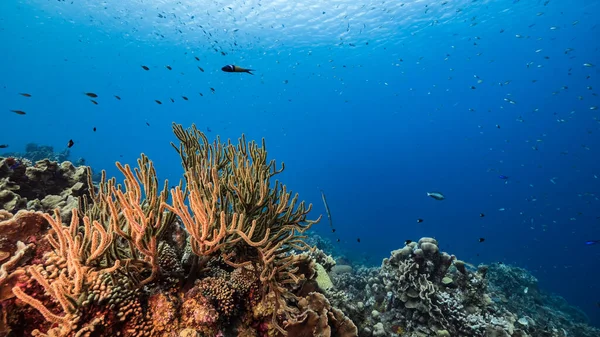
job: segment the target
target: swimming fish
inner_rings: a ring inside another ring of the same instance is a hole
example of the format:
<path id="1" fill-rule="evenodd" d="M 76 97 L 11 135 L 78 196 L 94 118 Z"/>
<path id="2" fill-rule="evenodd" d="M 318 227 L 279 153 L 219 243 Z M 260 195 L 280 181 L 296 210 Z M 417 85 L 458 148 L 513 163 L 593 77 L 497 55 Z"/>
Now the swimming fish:
<path id="1" fill-rule="evenodd" d="M 0 149 L 8 148 L 10 146 L 7 144 L 0 144 Z"/>
<path id="2" fill-rule="evenodd" d="M 84 94 L 87 95 L 89 97 L 93 98 L 97 98 L 98 96 L 98 95 L 92 92 L 88 92 Z"/>
<path id="3" fill-rule="evenodd" d="M 442 193 L 438 192 L 427 192 L 427 196 L 431 197 L 436 200 L 444 200 L 445 198 L 445 197 Z"/>
<path id="4" fill-rule="evenodd" d="M 25 97 L 29 97 L 28 98 L 32 96 L 31 94 L 27 93 L 18 93 L 21 95 Z"/>
<path id="5" fill-rule="evenodd" d="M 10 111 L 20 115 L 24 115 L 27 113 L 21 110 L 10 110 Z"/>
<path id="6" fill-rule="evenodd" d="M 248 73 L 254 75 L 251 71 L 255 71 L 252 69 L 248 69 L 244 68 L 234 65 L 227 65 L 223 67 L 222 66 L 222 71 L 227 72 L 243 72 Z"/>
<path id="7" fill-rule="evenodd" d="M 67 145 L 68 148 L 70 148 L 75 144 L 73 140 L 71 139 L 70 139 Z"/>
<path id="8" fill-rule="evenodd" d="M 584 244 L 589 245 L 600 244 L 600 240 L 589 240 L 584 242 L 586 243 Z"/>
<path id="9" fill-rule="evenodd" d="M 499 178 L 504 180 L 509 179 L 509 177 L 504 175 L 500 175 L 498 176 Z"/>

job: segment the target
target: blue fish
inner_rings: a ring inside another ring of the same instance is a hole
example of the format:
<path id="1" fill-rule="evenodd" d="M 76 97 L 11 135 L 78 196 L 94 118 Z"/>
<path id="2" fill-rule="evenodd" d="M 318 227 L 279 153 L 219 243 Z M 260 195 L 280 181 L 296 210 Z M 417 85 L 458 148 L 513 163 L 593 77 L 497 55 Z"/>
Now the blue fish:
<path id="1" fill-rule="evenodd" d="M 600 244 L 600 240 L 589 240 L 584 242 L 586 243 L 584 244 L 589 245 Z"/>
<path id="2" fill-rule="evenodd" d="M 499 178 L 504 180 L 509 179 L 509 177 L 504 175 L 500 175 L 498 176 Z"/>

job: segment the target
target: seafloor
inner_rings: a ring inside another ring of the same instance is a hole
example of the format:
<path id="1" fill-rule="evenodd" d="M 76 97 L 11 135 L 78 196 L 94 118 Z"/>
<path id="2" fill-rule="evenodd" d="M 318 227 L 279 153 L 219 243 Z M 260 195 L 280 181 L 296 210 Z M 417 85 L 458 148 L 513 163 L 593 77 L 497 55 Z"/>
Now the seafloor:
<path id="1" fill-rule="evenodd" d="M 209 142 L 202 132 L 173 125 L 180 144 L 175 145 L 185 172 L 180 186 L 160 185 L 151 160 L 142 155 L 136 168 L 118 165 L 124 176 L 123 182 L 103 176 L 93 177 L 81 158 L 76 166 L 66 160 L 69 153 L 56 154 L 48 147 L 29 145 L 25 154 L 11 153 L 0 159 L 0 336 L 338 336 L 342 337 L 361 336 L 557 336 L 598 337 L 600 331 L 588 325 L 586 315 L 559 297 L 542 292 L 535 277 L 522 268 L 500 264 L 474 266 L 440 250 L 436 239 L 426 238 L 403 244 L 377 267 L 364 267 L 343 257 L 333 257 L 332 245 L 308 231 L 313 223 L 305 218 L 311 209 L 272 177 L 281 172 L 273 161 L 269 163 L 264 145 L 240 139 L 238 143 Z"/>

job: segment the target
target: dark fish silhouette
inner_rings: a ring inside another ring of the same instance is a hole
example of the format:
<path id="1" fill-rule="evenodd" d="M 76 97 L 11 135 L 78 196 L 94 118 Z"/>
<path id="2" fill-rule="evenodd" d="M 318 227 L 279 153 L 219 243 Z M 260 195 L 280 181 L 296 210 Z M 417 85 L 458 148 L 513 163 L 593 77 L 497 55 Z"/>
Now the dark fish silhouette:
<path id="1" fill-rule="evenodd" d="M 84 94 L 87 95 L 87 96 L 92 98 L 96 98 L 99 96 L 96 94 L 91 92 L 88 92 Z"/>
<path id="2" fill-rule="evenodd" d="M 71 139 L 70 139 L 67 145 L 68 147 L 69 148 L 70 148 L 75 144 L 73 140 Z"/>
<path id="3" fill-rule="evenodd" d="M 28 98 L 32 96 L 31 94 L 27 93 L 18 93 L 21 95 L 25 97 L 29 97 Z"/>
<path id="4" fill-rule="evenodd" d="M 24 115 L 27 113 L 21 110 L 10 110 L 10 111 L 20 115 Z"/>
<path id="5" fill-rule="evenodd" d="M 248 73 L 254 75 L 251 71 L 255 71 L 252 69 L 248 69 L 244 68 L 234 65 L 227 65 L 223 67 L 222 66 L 222 71 L 227 72 L 241 72 Z"/>

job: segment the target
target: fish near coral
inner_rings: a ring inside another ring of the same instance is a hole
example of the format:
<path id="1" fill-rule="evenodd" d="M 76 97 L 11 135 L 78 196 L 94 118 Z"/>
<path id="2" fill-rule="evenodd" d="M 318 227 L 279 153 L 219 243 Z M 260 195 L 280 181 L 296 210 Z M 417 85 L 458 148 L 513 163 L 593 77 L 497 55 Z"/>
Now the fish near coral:
<path id="1" fill-rule="evenodd" d="M 255 71 L 252 69 L 248 69 L 244 68 L 234 65 L 227 65 L 223 67 L 222 66 L 222 71 L 227 72 L 243 72 L 248 73 L 252 75 L 255 75 L 250 71 Z"/>

